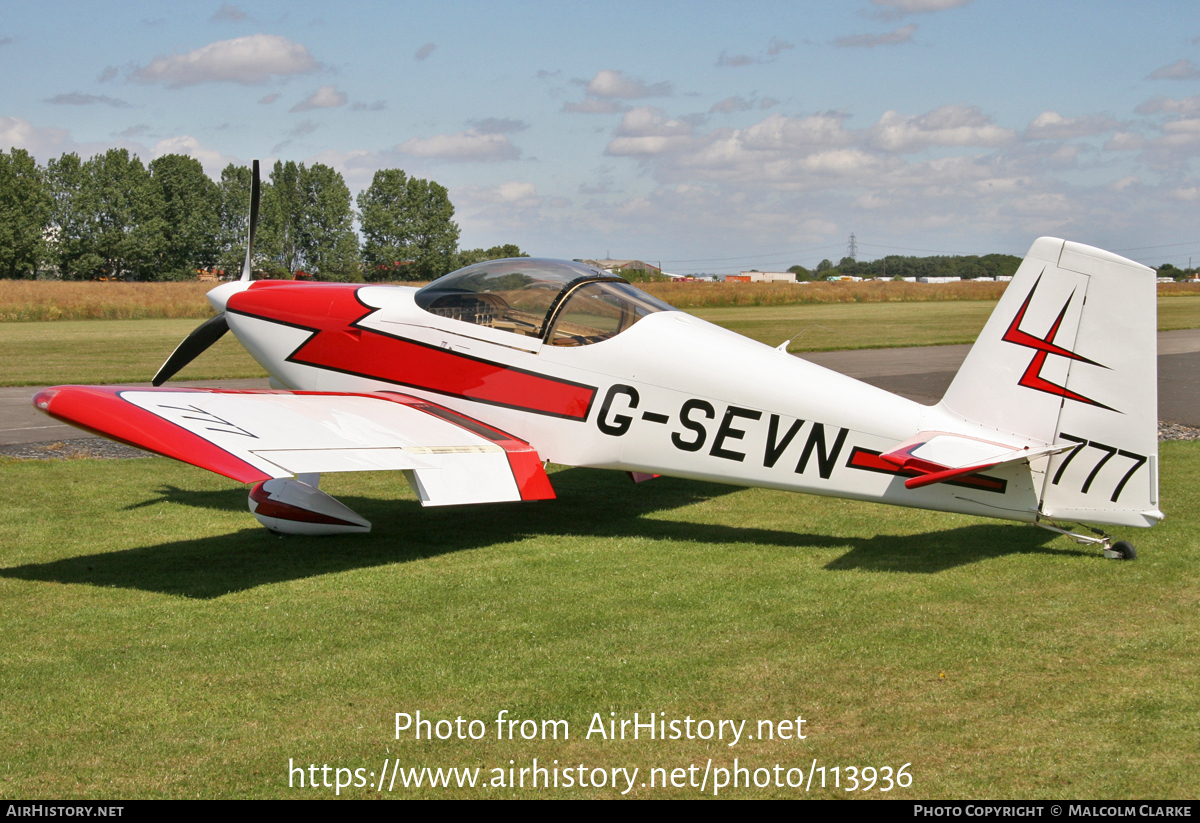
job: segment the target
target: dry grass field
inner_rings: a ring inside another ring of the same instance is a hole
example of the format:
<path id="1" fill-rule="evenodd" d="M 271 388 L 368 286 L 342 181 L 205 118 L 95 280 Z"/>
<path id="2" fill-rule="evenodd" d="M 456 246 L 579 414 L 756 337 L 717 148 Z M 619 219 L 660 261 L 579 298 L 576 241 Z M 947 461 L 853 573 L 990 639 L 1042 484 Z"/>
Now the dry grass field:
<path id="1" fill-rule="evenodd" d="M 670 304 L 682 309 L 845 303 L 876 303 L 958 301 L 996 301 L 1002 295 L 1007 284 L 995 282 L 962 282 L 942 284 L 928 284 L 888 281 L 865 282 L 757 283 L 680 282 L 639 284 L 639 287 Z"/>
<path id="2" fill-rule="evenodd" d="M 213 314 L 204 296 L 213 284 L 196 282 L 164 283 L 16 281 L 0 281 L 0 322 L 61 320 L 205 318 Z M 1007 284 L 969 281 L 945 284 L 925 284 L 883 281 L 852 283 L 723 283 L 695 282 L 647 283 L 638 287 L 680 309 L 784 306 L 789 305 L 856 303 L 890 303 L 999 300 Z M 1200 284 L 1160 284 L 1158 296 L 1200 295 Z"/>
<path id="3" fill-rule="evenodd" d="M 141 319 L 194 318 L 207 317 L 213 313 L 203 295 L 213 287 L 212 283 L 190 282 L 146 283 L 102 282 L 69 282 L 6 280 L 0 282 L 0 322 L 103 319 L 118 320 Z"/>

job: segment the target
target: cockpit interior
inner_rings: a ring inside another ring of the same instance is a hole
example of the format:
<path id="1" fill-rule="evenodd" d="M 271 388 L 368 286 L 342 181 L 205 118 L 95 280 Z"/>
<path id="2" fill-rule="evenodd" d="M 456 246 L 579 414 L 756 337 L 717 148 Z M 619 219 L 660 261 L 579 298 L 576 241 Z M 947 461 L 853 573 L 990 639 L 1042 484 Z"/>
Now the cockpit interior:
<path id="1" fill-rule="evenodd" d="M 649 314 L 677 309 L 633 287 L 621 277 L 580 263 L 532 258 L 515 258 L 482 262 L 445 275 L 416 293 L 416 305 L 432 314 L 541 340 L 548 346 L 581 346 L 602 342 L 624 331 Z"/>

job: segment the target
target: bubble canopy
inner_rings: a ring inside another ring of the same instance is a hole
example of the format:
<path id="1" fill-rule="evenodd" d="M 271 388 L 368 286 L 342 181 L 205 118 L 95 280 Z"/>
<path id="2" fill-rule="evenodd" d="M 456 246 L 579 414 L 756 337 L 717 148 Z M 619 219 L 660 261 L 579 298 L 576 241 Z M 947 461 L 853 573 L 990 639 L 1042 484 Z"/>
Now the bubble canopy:
<path id="1" fill-rule="evenodd" d="M 545 344 L 557 346 L 582 346 L 606 340 L 626 330 L 648 314 L 663 311 L 676 311 L 671 306 L 629 285 L 624 279 L 597 268 L 574 262 L 533 258 L 513 258 L 479 263 L 448 274 L 419 290 L 414 298 L 419 307 L 435 315 L 543 340 Z"/>

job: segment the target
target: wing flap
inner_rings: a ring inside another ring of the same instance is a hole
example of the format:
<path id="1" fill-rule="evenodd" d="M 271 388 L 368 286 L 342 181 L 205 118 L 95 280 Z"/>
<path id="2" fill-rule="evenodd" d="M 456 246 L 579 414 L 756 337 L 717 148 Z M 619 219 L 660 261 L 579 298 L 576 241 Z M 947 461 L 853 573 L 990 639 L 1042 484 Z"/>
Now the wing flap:
<path id="1" fill-rule="evenodd" d="M 529 444 L 471 417 L 400 392 L 334 393 L 126 387 L 118 386 L 63 386 L 41 391 L 34 399 L 35 406 L 53 417 L 109 438 L 187 462 L 245 483 L 304 473 L 383 470 L 404 471 L 412 480 L 425 506 L 554 498 L 554 493 L 536 451 Z"/>

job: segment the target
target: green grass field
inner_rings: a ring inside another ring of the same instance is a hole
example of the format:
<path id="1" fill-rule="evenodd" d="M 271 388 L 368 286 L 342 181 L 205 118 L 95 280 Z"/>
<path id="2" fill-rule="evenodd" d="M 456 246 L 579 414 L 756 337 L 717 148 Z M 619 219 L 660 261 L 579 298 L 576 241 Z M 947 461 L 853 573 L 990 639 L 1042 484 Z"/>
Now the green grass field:
<path id="1" fill-rule="evenodd" d="M 974 340 L 996 304 L 982 300 L 908 303 L 848 303 L 739 308 L 697 309 L 691 313 L 774 347 L 791 338 L 790 352 L 968 343 Z M 177 344 L 199 324 L 193 319 L 143 319 L 0 323 L 0 386 L 82 383 L 148 382 Z M 229 334 L 178 374 L 176 380 L 199 380 L 262 377 L 266 374 Z M 1200 296 L 1159 297 L 1159 330 L 1200 327 Z"/>
<path id="2" fill-rule="evenodd" d="M 630 797 L 697 797 L 698 787 L 650 788 L 647 769 L 725 768 L 810 769 L 825 767 L 826 789 L 814 781 L 808 797 L 998 798 L 1192 798 L 1200 775 L 1200 679 L 1195 642 L 1200 630 L 1200 443 L 1165 443 L 1161 460 L 1163 525 L 1130 534 L 1141 554 L 1133 564 L 1112 561 L 1033 527 L 858 503 L 665 479 L 635 486 L 620 474 L 564 468 L 552 474 L 560 500 L 541 503 L 421 510 L 397 474 L 336 475 L 322 485 L 376 524 L 371 536 L 279 539 L 256 525 L 246 510 L 246 487 L 166 459 L 0 463 L 0 696 L 0 798 L 331 797 L 335 789 L 289 787 L 289 763 L 359 769 L 374 786 L 342 789 L 342 797 L 373 797 L 386 759 L 405 767 L 479 767 L 481 785 L 474 789 L 385 789 L 390 797 L 617 797 L 621 790 L 485 787 L 503 769 L 539 766 L 640 769 Z M 693 720 L 774 721 L 804 717 L 805 740 L 607 740 L 585 737 L 593 717 L 631 720 L 634 712 Z M 484 740 L 396 740 L 394 713 L 419 711 L 429 720 L 484 720 Z M 495 740 L 495 717 L 504 709 L 512 719 L 568 720 L 567 740 Z M 900 768 L 913 777 L 909 788 L 847 792 L 847 767 Z M 801 789 L 724 789 L 727 797 L 805 797 Z"/>

